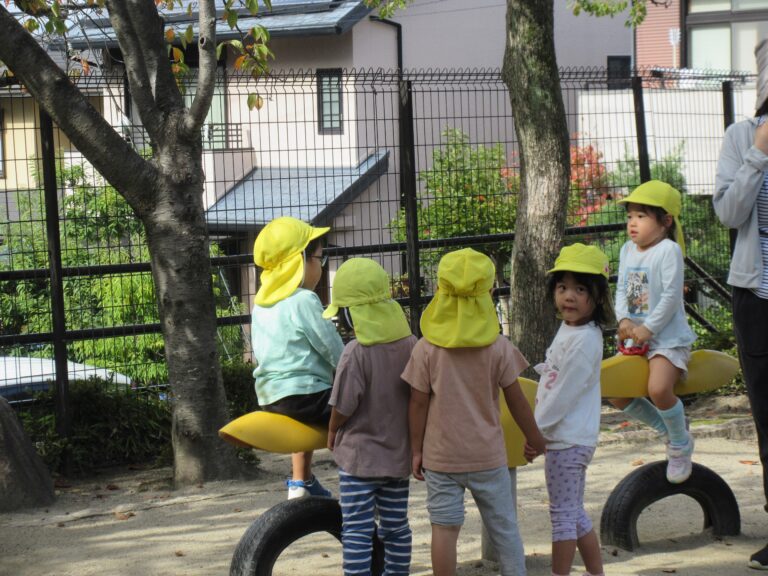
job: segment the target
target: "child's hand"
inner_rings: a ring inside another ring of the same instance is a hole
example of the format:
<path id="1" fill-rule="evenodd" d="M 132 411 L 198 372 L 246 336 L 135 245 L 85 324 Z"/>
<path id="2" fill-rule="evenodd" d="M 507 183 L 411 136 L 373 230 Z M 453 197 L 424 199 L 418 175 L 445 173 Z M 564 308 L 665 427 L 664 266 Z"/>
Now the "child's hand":
<path id="1" fill-rule="evenodd" d="M 653 337 L 653 333 L 643 325 L 637 325 L 632 331 L 631 337 L 633 340 L 635 346 L 641 346 L 649 341 Z"/>
<path id="2" fill-rule="evenodd" d="M 537 456 L 546 453 L 546 441 L 540 431 L 537 429 L 537 434 L 533 434 L 531 438 L 526 438 L 526 448 L 530 448 L 530 452 L 534 455 L 529 461 L 531 461 Z M 525 454 L 525 448 L 524 450 L 524 456 Z"/>
<path id="3" fill-rule="evenodd" d="M 327 448 L 332 451 L 333 451 L 335 443 L 335 439 L 337 434 L 337 431 L 331 431 L 329 430 L 327 437 Z"/>
<path id="4" fill-rule="evenodd" d="M 412 459 L 412 471 L 413 475 L 417 480 L 424 481 L 425 477 L 424 479 L 422 464 L 422 456 L 419 452 L 418 454 L 413 454 Z"/>
<path id="5" fill-rule="evenodd" d="M 621 320 L 618 326 L 617 333 L 618 339 L 622 341 L 633 338 L 632 333 L 635 328 L 636 328 L 636 324 L 631 320 L 625 318 Z"/>
<path id="6" fill-rule="evenodd" d="M 539 454 L 530 444 L 526 442 L 524 449 L 524 457 L 527 462 L 532 462 Z"/>

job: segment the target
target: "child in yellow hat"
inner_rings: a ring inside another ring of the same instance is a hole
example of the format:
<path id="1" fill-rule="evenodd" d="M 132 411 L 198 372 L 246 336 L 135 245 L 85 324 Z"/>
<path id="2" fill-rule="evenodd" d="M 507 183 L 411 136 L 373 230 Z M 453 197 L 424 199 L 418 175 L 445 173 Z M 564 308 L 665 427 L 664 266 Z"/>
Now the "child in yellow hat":
<path id="1" fill-rule="evenodd" d="M 328 445 L 339 468 L 344 574 L 370 573 L 374 533 L 385 545 L 385 574 L 409 574 L 412 535 L 407 516 L 410 467 L 410 447 L 408 439 L 408 420 L 409 386 L 399 377 L 416 342 L 400 305 L 392 299 L 389 276 L 379 264 L 368 258 L 351 258 L 339 267 L 333 281 L 331 304 L 323 314 L 327 318 L 337 315 L 353 329 L 356 338 L 347 343 L 338 365 L 330 401 L 333 408 L 329 426 Z M 379 518 L 377 528 L 374 516 L 376 512 Z"/>
<path id="2" fill-rule="evenodd" d="M 252 346 L 257 366 L 254 371 L 256 394 L 262 410 L 283 414 L 309 424 L 327 425 L 330 417 L 329 401 L 334 370 L 343 349 L 343 344 L 333 324 L 322 318 L 323 309 L 319 298 L 313 291 L 320 280 L 325 259 L 323 255 L 323 237 L 330 228 L 315 228 L 295 218 L 281 216 L 267 224 L 257 237 L 254 246 L 254 261 L 261 268 L 260 287 L 254 299 L 251 330 Z M 312 451 L 292 454 L 292 478 L 287 481 L 289 499 L 306 496 L 331 496 L 311 473 Z"/>
<path id="3" fill-rule="evenodd" d="M 696 338 L 686 319 L 683 296 L 684 266 L 684 242 L 679 217 L 681 209 L 681 195 L 675 188 L 664 182 L 653 180 L 639 186 L 628 196 L 620 201 L 627 206 L 627 231 L 631 239 L 621 248 L 616 297 L 616 311 L 619 341 L 631 340 L 635 346 L 648 346 L 645 354 L 649 360 L 648 391 L 651 401 L 645 398 L 610 400 L 615 405 L 629 415 L 651 426 L 667 439 L 667 480 L 672 483 L 683 483 L 691 475 L 694 441 L 687 429 L 683 405 L 674 393 L 675 383 L 686 374 L 692 344 Z"/>
<path id="4" fill-rule="evenodd" d="M 500 419 L 499 394 L 503 394 L 512 415 L 524 434 L 533 454 L 544 453 L 544 440 L 536 425 L 531 408 L 522 391 L 517 377 L 529 365 L 517 348 L 499 332 L 499 322 L 491 295 L 496 270 L 490 258 L 472 249 L 464 249 L 445 254 L 438 265 L 438 289 L 419 321 L 424 337 L 416 344 L 402 377 L 412 387 L 409 414 L 413 475 L 420 480 L 426 479 L 428 497 L 427 506 L 432 526 L 432 563 L 435 574 L 454 574 L 456 567 L 456 546 L 464 515 L 463 495 L 469 489 L 481 513 L 498 556 L 502 575 L 525 575 L 525 557 L 517 523 L 513 492 L 515 472 L 508 469 L 505 445 Z"/>
<path id="5" fill-rule="evenodd" d="M 601 404 L 600 377 L 603 348 L 602 328 L 615 321 L 608 282 L 608 259 L 599 248 L 577 243 L 563 248 L 549 273 L 548 290 L 562 323 L 546 354 L 545 362 L 534 367 L 541 376 L 537 392 L 535 414 L 536 422 L 546 440 L 545 474 L 550 503 L 550 515 L 552 526 L 552 576 L 569 575 L 577 546 L 587 569 L 585 576 L 603 576 L 603 567 L 599 543 L 591 521 L 584 508 L 584 493 L 587 467 L 593 456 L 599 435 Z"/>

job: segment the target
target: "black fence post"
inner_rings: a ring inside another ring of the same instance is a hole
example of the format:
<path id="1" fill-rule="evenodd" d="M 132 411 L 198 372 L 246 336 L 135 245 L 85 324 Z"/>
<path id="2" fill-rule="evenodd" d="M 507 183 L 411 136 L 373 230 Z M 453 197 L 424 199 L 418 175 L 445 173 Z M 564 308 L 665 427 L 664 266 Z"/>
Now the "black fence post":
<path id="1" fill-rule="evenodd" d="M 632 77 L 632 87 L 634 102 L 635 117 L 639 167 L 640 183 L 648 182 L 651 178 L 650 163 L 649 159 L 644 104 L 642 77 L 637 75 Z"/>
<path id="2" fill-rule="evenodd" d="M 406 220 L 407 264 L 409 294 L 410 322 L 412 331 L 415 335 L 420 336 L 419 322 L 421 311 L 421 285 L 419 251 L 418 222 L 416 190 L 415 143 L 413 120 L 412 81 L 408 80 L 399 80 L 399 148 L 400 170 L 400 192 Z"/>
<path id="3" fill-rule="evenodd" d="M 47 241 L 50 277 L 51 306 L 52 312 L 54 361 L 56 368 L 56 389 L 55 406 L 56 428 L 57 434 L 65 440 L 71 434 L 67 349 L 65 337 L 66 325 L 65 320 L 59 218 L 59 212 L 53 129 L 52 120 L 46 112 L 40 109 L 40 131 L 42 151 L 42 168 L 44 191 Z M 64 469 L 68 467 L 68 457 L 65 452 Z"/>

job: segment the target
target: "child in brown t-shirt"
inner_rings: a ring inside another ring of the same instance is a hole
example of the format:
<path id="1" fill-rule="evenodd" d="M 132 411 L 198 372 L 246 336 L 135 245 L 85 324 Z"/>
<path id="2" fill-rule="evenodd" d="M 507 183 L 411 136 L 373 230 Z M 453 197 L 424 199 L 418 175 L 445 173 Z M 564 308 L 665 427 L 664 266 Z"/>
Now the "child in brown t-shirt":
<path id="1" fill-rule="evenodd" d="M 517 525 L 511 481 L 500 420 L 499 393 L 501 389 L 512 415 L 536 453 L 544 453 L 544 441 L 517 378 L 528 364 L 517 348 L 499 332 L 499 324 L 491 294 L 496 269 L 489 258 L 471 248 L 445 254 L 438 265 L 438 290 L 421 317 L 422 339 L 416 344 L 402 377 L 411 387 L 409 418 L 413 475 L 427 482 L 428 509 L 432 526 L 432 561 L 434 574 L 455 574 L 458 533 L 464 520 L 463 496 L 466 489 L 470 489 L 498 555 L 502 575 L 525 575 L 525 557 Z"/>
<path id="2" fill-rule="evenodd" d="M 412 538 L 407 515 L 409 491 L 410 453 L 408 438 L 408 419 L 409 386 L 399 378 L 416 342 L 401 307 L 392 299 L 388 275 L 378 263 L 366 258 L 353 258 L 342 264 L 335 275 L 332 291 L 332 302 L 324 314 L 325 318 L 337 315 L 354 330 L 356 338 L 347 344 L 339 361 L 329 404 L 333 407 L 329 427 L 328 444 L 339 467 L 344 574 L 370 573 L 374 531 L 384 544 L 386 575 L 409 574 Z M 379 515 L 378 530 L 375 524 L 374 513 Z"/>

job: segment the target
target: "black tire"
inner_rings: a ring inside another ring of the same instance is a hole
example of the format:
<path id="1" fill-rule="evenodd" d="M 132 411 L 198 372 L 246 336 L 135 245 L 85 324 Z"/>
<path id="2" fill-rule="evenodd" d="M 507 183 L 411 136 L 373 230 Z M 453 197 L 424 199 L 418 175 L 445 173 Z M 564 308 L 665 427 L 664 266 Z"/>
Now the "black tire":
<path id="1" fill-rule="evenodd" d="M 670 484 L 666 478 L 666 460 L 647 464 L 630 473 L 614 488 L 603 509 L 600 528 L 602 543 L 606 545 L 612 545 L 631 552 L 639 546 L 636 523 L 641 512 L 649 505 L 669 496 L 680 494 L 686 495 L 699 502 L 704 514 L 704 528 L 711 527 L 714 536 L 732 536 L 740 534 L 740 515 L 738 505 L 732 490 L 720 476 L 704 466 L 694 463 L 691 476 L 686 482 L 679 484 Z"/>
<path id="2" fill-rule="evenodd" d="M 230 576 L 271 576 L 274 565 L 281 554 L 289 545 L 301 538 L 314 533 L 327 532 L 334 536 L 340 543 L 342 524 L 340 505 L 336 499 L 320 497 L 308 497 L 283 501 L 268 510 L 252 523 L 241 538 L 234 552 L 230 568 Z M 383 544 L 374 536 L 372 574 L 378 576 L 383 572 L 384 557 Z"/>

